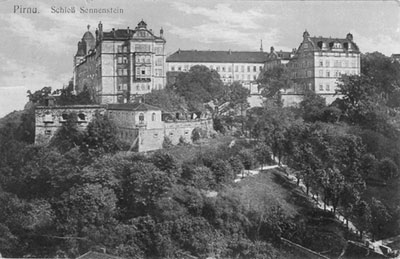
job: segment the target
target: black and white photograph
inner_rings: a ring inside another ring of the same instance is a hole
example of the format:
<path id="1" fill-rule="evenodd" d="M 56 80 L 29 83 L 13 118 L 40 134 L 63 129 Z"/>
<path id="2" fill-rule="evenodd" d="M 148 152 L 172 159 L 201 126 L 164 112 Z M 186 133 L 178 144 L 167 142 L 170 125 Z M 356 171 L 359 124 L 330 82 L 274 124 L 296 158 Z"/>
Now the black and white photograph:
<path id="1" fill-rule="evenodd" d="M 0 169 L 0 258 L 89 259 L 367 259 L 400 258 L 400 0 L 114 0 L 0 0 Z"/>

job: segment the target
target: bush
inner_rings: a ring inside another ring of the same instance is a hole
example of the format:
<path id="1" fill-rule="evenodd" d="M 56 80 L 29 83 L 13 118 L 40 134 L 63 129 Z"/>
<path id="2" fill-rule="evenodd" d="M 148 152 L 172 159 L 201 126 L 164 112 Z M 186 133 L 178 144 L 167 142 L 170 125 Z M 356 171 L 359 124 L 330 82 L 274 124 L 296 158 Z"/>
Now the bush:
<path id="1" fill-rule="evenodd" d="M 385 180 L 389 180 L 398 176 L 398 168 L 396 164 L 389 158 L 383 158 L 378 164 L 378 172 L 383 179 Z"/>
<path id="2" fill-rule="evenodd" d="M 165 136 L 163 142 L 162 147 L 165 149 L 171 148 L 173 145 L 171 140 L 169 140 L 171 139 Z"/>

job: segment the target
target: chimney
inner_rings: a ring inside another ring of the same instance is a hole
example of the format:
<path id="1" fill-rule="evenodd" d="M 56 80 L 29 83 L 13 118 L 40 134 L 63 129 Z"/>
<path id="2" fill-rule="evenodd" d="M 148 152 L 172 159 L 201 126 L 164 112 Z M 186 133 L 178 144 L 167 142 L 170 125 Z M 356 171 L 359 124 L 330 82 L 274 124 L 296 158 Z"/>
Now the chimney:
<path id="1" fill-rule="evenodd" d="M 270 48 L 270 52 L 273 53 L 274 51 L 274 47 L 272 45 Z"/>
<path id="2" fill-rule="evenodd" d="M 128 25 L 127 30 L 128 35 L 130 33 L 130 29 Z"/>
<path id="3" fill-rule="evenodd" d="M 115 28 L 112 28 L 113 37 L 115 38 L 116 36 Z"/>

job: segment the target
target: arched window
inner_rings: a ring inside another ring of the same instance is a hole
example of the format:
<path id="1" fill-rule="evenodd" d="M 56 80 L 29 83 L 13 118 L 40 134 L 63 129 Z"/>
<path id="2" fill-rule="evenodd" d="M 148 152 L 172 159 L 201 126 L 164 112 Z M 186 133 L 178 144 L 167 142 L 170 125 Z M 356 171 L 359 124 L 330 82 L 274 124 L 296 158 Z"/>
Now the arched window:
<path id="1" fill-rule="evenodd" d="M 145 114 L 141 113 L 139 115 L 139 123 L 142 123 L 140 124 L 144 123 L 144 115 Z"/>
<path id="2" fill-rule="evenodd" d="M 156 114 L 154 113 L 152 113 L 152 121 L 155 121 L 156 119 Z"/>

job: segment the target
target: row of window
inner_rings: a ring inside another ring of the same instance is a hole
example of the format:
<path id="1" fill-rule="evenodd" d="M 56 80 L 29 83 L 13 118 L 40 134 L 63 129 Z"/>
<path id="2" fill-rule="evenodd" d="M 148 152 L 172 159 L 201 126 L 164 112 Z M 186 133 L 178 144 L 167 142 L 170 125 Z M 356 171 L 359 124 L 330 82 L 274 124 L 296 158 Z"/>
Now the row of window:
<path id="1" fill-rule="evenodd" d="M 319 91 L 324 91 L 324 87 L 323 84 L 320 84 L 319 87 Z M 330 85 L 328 84 L 325 85 L 325 90 L 328 91 L 330 91 Z"/>
<path id="2" fill-rule="evenodd" d="M 356 71 L 355 70 L 351 70 L 350 72 L 350 70 L 344 71 L 335 70 L 334 73 L 330 73 L 332 72 L 328 70 L 329 71 L 325 71 L 326 72 L 325 75 L 327 77 L 339 77 L 343 74 L 350 75 L 355 75 L 356 73 Z M 325 70 L 319 70 L 319 77 L 324 77 L 324 71 Z"/>
<path id="3" fill-rule="evenodd" d="M 151 45 L 147 44 L 135 44 L 134 48 L 135 52 L 151 52 Z M 120 45 L 118 46 L 117 47 L 117 52 L 120 53 L 128 53 L 128 46 L 124 46 Z M 155 54 L 158 55 L 163 55 L 163 47 L 155 47 Z"/>
<path id="4" fill-rule="evenodd" d="M 46 123 L 53 123 L 56 116 L 55 116 L 51 114 L 45 114 L 43 118 L 43 122 Z M 57 117 L 59 118 L 59 122 L 66 122 L 68 119 L 70 115 L 71 114 L 64 113 L 60 115 L 62 116 Z M 76 118 L 78 122 L 84 122 L 86 121 L 86 117 L 84 113 L 78 113 Z"/>
<path id="5" fill-rule="evenodd" d="M 248 65 L 249 66 L 241 65 L 242 66 L 235 65 L 234 68 L 234 72 L 244 72 L 259 72 L 262 71 L 263 67 L 264 66 L 260 66 L 252 65 L 254 66 Z M 216 70 L 218 72 L 232 72 L 232 66 L 217 66 L 211 65 L 208 67 L 212 70 Z M 192 66 L 195 66 L 193 65 L 184 65 L 183 67 L 178 65 L 177 67 L 173 66 L 171 66 L 171 71 L 189 71 Z"/>
<path id="6" fill-rule="evenodd" d="M 349 67 L 349 63 L 350 65 L 350 67 L 356 67 L 356 61 L 352 61 L 350 62 L 347 60 L 343 61 L 337 60 L 332 60 L 332 62 L 330 60 L 326 60 L 325 63 L 325 67 L 330 67 L 332 63 L 332 66 L 335 67 Z M 323 60 L 319 60 L 319 67 L 324 67 L 324 63 Z"/>

